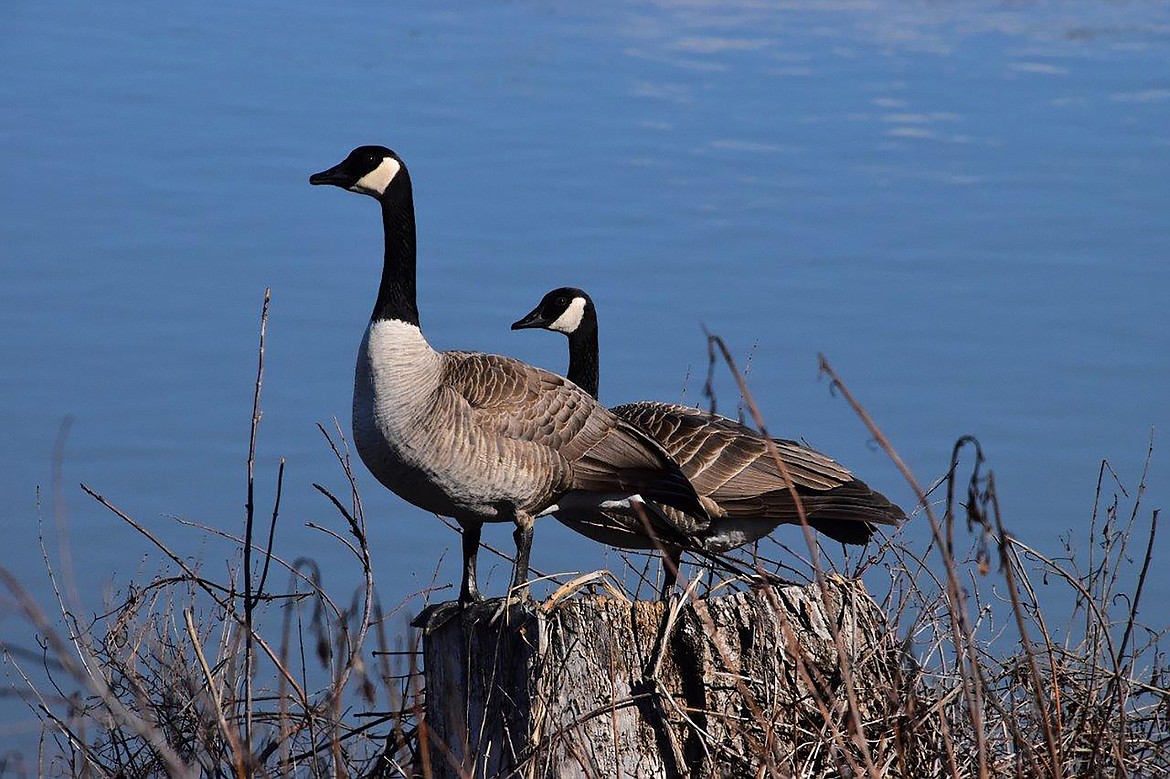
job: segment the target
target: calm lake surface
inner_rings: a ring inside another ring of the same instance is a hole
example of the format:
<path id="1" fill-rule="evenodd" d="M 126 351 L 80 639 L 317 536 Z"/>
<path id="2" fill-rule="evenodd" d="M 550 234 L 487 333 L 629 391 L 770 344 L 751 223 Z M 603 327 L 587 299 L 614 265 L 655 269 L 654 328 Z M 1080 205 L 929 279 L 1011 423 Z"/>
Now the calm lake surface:
<path id="1" fill-rule="evenodd" d="M 773 433 L 806 439 L 909 508 L 912 494 L 853 413 L 816 373 L 822 351 L 925 483 L 944 473 L 957 436 L 978 435 L 995 472 L 1006 523 L 1026 542 L 1055 555 L 1064 537 L 1083 550 L 1100 461 L 1106 458 L 1133 495 L 1151 436 L 1170 427 L 1170 5 L 1102 2 L 949 4 L 880 0 L 850 3 L 416 3 L 181 5 L 158 10 L 126 2 L 9 3 L 0 35 L 0 164 L 1 563 L 51 606 L 38 539 L 38 515 L 53 538 L 52 448 L 68 418 L 60 481 L 76 580 L 87 608 L 100 612 L 104 592 L 159 569 L 159 554 L 77 487 L 84 481 L 218 577 L 226 570 L 224 549 L 171 517 L 239 532 L 261 300 L 267 285 L 273 293 L 257 465 L 260 514 L 269 513 L 279 458 L 288 460 L 276 551 L 317 558 L 342 593 L 361 573 L 339 544 L 304 524 L 341 525 L 312 482 L 343 492 L 345 481 L 315 425 L 337 417 L 347 431 L 354 355 L 372 304 L 381 262 L 380 223 L 374 202 L 306 182 L 362 142 L 391 145 L 409 162 L 416 190 L 422 323 L 434 346 L 500 352 L 563 371 L 564 338 L 507 329 L 552 286 L 588 288 L 601 310 L 604 402 L 655 399 L 701 403 L 707 360 L 702 325 L 723 336 L 741 363 Z M 430 584 L 457 581 L 458 537 L 432 517 L 401 502 L 359 469 L 381 595 L 388 604 Z M 533 565 L 544 572 L 622 567 L 621 559 L 547 522 L 538 526 Z M 1170 498 L 1170 440 L 1157 436 L 1140 523 Z M 1153 625 L 1168 623 L 1170 573 L 1156 565 L 1142 616 Z M 36 732 L 27 709 L 1 703 L 0 739 Z M 487 591 L 502 592 L 508 569 L 484 557 Z M 737 394 L 722 372 L 719 408 L 734 413 Z M 0 599 L 0 630 L 28 631 Z M 507 548 L 511 529 L 499 525 L 484 540 Z M 928 533 L 922 521 L 903 529 L 912 544 Z"/>

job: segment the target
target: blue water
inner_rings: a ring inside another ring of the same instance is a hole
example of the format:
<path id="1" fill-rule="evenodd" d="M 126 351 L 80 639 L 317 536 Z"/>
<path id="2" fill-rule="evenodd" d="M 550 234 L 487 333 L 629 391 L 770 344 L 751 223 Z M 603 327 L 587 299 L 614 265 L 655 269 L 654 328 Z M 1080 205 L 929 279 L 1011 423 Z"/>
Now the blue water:
<path id="1" fill-rule="evenodd" d="M 741 361 L 772 431 L 817 445 L 907 507 L 912 495 L 847 406 L 817 376 L 816 353 L 824 353 L 925 483 L 944 472 L 955 437 L 976 433 L 991 458 L 1007 523 L 1028 543 L 1054 553 L 1063 534 L 1081 545 L 1102 457 L 1135 489 L 1151 429 L 1170 430 L 1170 6 L 1140 3 L 947 4 L 878 0 L 842 3 L 349 4 L 279 3 L 154 8 L 128 3 L 10 3 L 0 35 L 0 365 L 0 519 L 5 530 L 0 562 L 49 603 L 38 540 L 38 513 L 50 521 L 52 443 L 69 417 L 61 479 L 77 581 L 87 605 L 98 612 L 104 588 L 156 570 L 158 554 L 76 487 L 86 482 L 216 574 L 225 552 L 170 516 L 239 530 L 259 312 L 264 287 L 273 291 L 258 464 L 260 505 L 268 511 L 279 457 L 288 461 L 278 552 L 319 558 L 343 592 L 359 574 L 339 545 L 302 523 L 340 524 L 310 483 L 345 484 L 314 425 L 338 417 L 347 429 L 354 354 L 371 306 L 380 265 L 380 224 L 374 203 L 305 181 L 362 142 L 392 145 L 410 164 L 417 196 L 422 324 L 436 347 L 504 352 L 560 371 L 566 362 L 561 336 L 507 330 L 551 286 L 575 284 L 591 291 L 602 313 L 603 401 L 702 399 L 707 353 L 701 325 L 723 336 Z M 386 492 L 360 470 L 382 600 L 391 603 L 427 584 L 445 552 L 438 582 L 455 581 L 456 534 Z M 545 572 L 622 566 L 621 560 L 549 523 L 539 526 L 533 564 Z M 1153 459 L 1143 517 L 1170 497 L 1170 456 L 1163 441 Z M 1143 616 L 1157 626 L 1170 618 L 1165 599 L 1149 598 Z M 32 733 L 28 714 L 17 709 L 0 733 Z M 491 562 L 487 590 L 500 592 L 508 571 Z M 720 380 L 720 407 L 735 410 L 733 385 Z M 2 605 L 0 630 L 28 630 Z M 507 548 L 510 531 L 499 526 L 484 538 Z M 925 538 L 921 521 L 904 530 L 911 544 Z M 1170 576 L 1156 568 L 1154 586 L 1165 593 Z"/>

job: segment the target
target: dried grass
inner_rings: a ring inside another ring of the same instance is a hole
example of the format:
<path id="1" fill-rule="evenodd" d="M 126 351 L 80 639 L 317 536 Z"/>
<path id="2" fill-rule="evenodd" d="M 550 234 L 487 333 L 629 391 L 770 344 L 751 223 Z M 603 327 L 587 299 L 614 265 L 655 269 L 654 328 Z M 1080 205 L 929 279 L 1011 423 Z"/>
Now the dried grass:
<path id="1" fill-rule="evenodd" d="M 1138 610 L 1155 549 L 1159 512 L 1143 507 L 1146 470 L 1132 494 L 1106 461 L 1101 464 L 1088 538 L 1068 539 L 1053 554 L 1034 549 L 1013 538 L 1000 514 L 994 478 L 974 437 L 958 439 L 946 473 L 941 511 L 823 357 L 822 369 L 904 475 L 920 501 L 912 521 L 929 523 L 932 537 L 924 549 L 908 549 L 894 533 L 846 572 L 879 594 L 878 652 L 858 653 L 848 637 L 832 634 L 838 680 L 831 685 L 815 662 L 800 666 L 800 687 L 823 692 L 814 721 L 786 719 L 775 694 L 739 682 L 746 743 L 758 745 L 754 775 L 775 777 L 866 776 L 939 777 L 1138 777 L 1170 774 L 1170 694 L 1162 642 L 1166 625 L 1143 625 Z M 362 509 L 343 434 L 321 429 L 345 477 L 345 499 L 315 484 L 336 509 L 343 529 L 317 528 L 351 553 L 365 580 L 346 606 L 330 593 L 317 564 L 306 557 L 288 561 L 271 553 L 284 467 L 282 462 L 263 549 L 254 543 L 259 522 L 253 487 L 268 300 L 266 294 L 249 446 L 247 507 L 242 538 L 199 527 L 239 545 L 241 563 L 221 580 L 213 579 L 104 497 L 86 486 L 85 491 L 155 545 L 169 562 L 148 583 L 130 587 L 99 617 L 84 623 L 67 579 L 44 559 L 57 596 L 56 615 L 45 614 L 16 578 L 0 569 L 11 603 L 35 633 L 36 647 L 3 641 L 5 658 L 25 682 L 21 693 L 43 723 L 42 749 L 36 760 L 0 757 L 0 776 L 32 774 L 90 777 L 219 776 L 429 776 L 433 757 L 448 753 L 425 727 L 418 633 L 389 636 L 386 623 L 410 598 L 386 613 L 377 601 Z M 726 563 L 772 577 L 800 575 L 828 591 L 839 578 L 811 531 L 804 550 L 762 546 Z M 710 336 L 712 365 L 720 354 L 740 384 L 743 402 L 763 430 L 763 421 L 723 341 Z M 614 578 L 587 575 L 564 585 L 553 600 L 571 599 L 580 588 L 619 591 Z M 744 585 L 742 578 L 711 575 L 698 594 Z M 277 594 L 269 583 L 282 572 L 289 583 Z M 593 713 L 607 718 L 628 700 Z M 1061 616 L 1048 603 L 1071 604 Z M 781 736 L 796 747 L 774 749 Z M 801 656 L 794 632 L 789 650 Z"/>

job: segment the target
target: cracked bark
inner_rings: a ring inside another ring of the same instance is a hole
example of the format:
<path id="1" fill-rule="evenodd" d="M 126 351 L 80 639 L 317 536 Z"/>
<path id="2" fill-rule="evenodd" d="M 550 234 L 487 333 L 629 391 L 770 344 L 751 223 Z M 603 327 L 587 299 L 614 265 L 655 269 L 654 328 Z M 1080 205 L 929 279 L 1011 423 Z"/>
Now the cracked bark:
<path id="1" fill-rule="evenodd" d="M 667 603 L 582 597 L 558 605 L 549 612 L 513 609 L 504 620 L 491 621 L 496 603 L 478 605 L 424 636 L 427 726 L 434 777 L 693 777 L 751 776 L 770 766 L 834 770 L 861 761 L 845 693 L 839 652 L 829 623 L 835 624 L 862 710 L 858 714 L 867 740 L 889 735 L 880 724 L 897 713 L 883 710 L 889 696 L 882 694 L 902 658 L 894 641 L 885 633 L 883 616 L 859 582 L 830 581 L 823 598 L 817 585 L 757 589 L 681 606 L 670 625 Z"/>

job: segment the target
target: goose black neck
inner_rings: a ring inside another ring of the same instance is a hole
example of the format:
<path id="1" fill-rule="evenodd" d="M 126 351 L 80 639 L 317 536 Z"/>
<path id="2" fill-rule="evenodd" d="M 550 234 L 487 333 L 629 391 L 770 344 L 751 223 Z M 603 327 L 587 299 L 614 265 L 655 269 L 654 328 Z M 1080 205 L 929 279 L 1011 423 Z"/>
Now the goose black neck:
<path id="1" fill-rule="evenodd" d="M 596 316 L 590 307 L 588 308 L 581 323 L 575 331 L 569 335 L 569 364 L 567 378 L 575 384 L 589 393 L 596 399 L 598 395 L 599 385 L 599 359 L 598 330 Z"/>
<path id="2" fill-rule="evenodd" d="M 385 250 L 383 271 L 378 293 L 372 316 L 373 321 L 394 319 L 419 327 L 419 319 L 416 296 L 416 231 L 412 192 L 407 178 L 397 192 L 389 192 L 381 200 L 384 231 Z"/>

